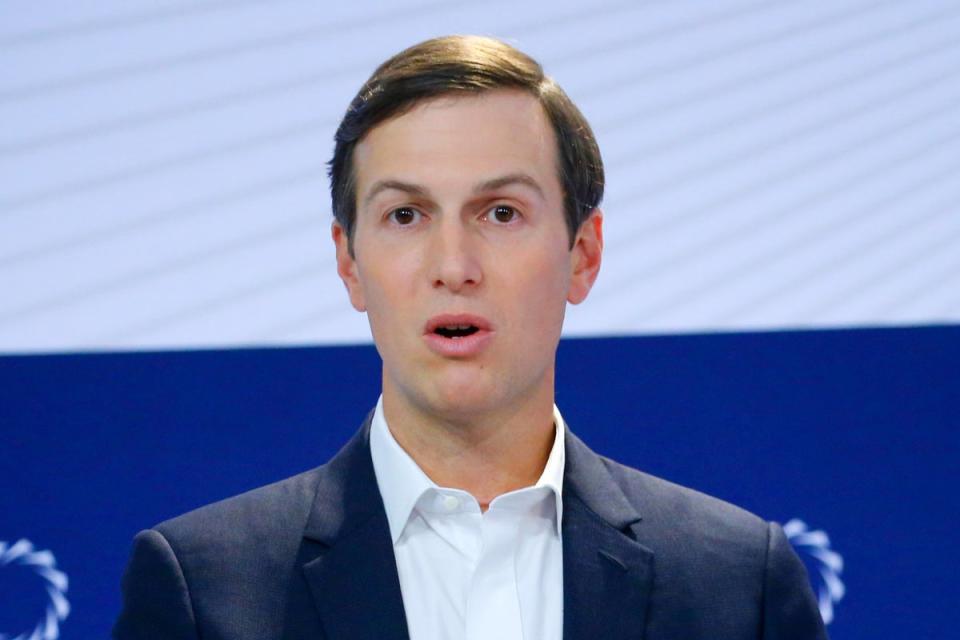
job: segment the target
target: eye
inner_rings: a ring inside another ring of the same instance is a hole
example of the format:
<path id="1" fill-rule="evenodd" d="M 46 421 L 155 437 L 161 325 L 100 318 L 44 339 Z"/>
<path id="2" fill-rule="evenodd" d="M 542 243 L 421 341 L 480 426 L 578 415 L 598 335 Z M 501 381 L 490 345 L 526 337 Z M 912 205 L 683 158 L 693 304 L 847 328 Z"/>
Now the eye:
<path id="1" fill-rule="evenodd" d="M 423 215 L 415 209 L 408 207 L 400 207 L 393 210 L 388 214 L 388 218 L 390 219 L 400 226 L 407 226 L 418 222 Z"/>
<path id="2" fill-rule="evenodd" d="M 508 224 L 519 218 L 519 212 L 513 207 L 505 205 L 497 205 L 488 210 L 486 215 L 486 219 L 497 224 Z"/>

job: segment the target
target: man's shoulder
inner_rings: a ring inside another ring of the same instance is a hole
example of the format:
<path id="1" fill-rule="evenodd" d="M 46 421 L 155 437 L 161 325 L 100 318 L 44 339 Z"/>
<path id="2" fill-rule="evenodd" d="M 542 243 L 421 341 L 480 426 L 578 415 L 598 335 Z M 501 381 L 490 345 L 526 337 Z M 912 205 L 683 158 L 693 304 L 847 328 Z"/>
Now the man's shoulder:
<path id="1" fill-rule="evenodd" d="M 125 606 L 116 627 L 123 632 L 116 637 L 148 637 L 142 630 L 144 624 L 169 625 L 176 619 L 183 625 L 184 636 L 196 625 L 201 634 L 222 637 L 280 637 L 287 591 L 294 584 L 303 594 L 300 567 L 307 557 L 300 554 L 306 547 L 304 533 L 324 467 L 314 469 L 199 508 L 158 524 L 136 536 L 124 580 Z M 151 630 L 159 634 L 161 625 Z"/>
<path id="2" fill-rule="evenodd" d="M 178 557 L 217 558 L 224 562 L 238 559 L 246 554 L 269 555 L 279 558 L 296 550 L 307 532 L 308 521 L 313 524 L 338 522 L 350 508 L 351 502 L 369 502 L 367 494 L 361 492 L 348 495 L 348 487 L 360 485 L 366 477 L 363 472 L 369 464 L 365 425 L 335 455 L 322 465 L 298 474 L 198 508 L 155 525 L 151 530 L 160 534 Z M 320 516 L 319 520 L 313 517 L 315 510 Z M 374 478 L 371 467 L 369 477 Z"/>
<path id="3" fill-rule="evenodd" d="M 637 530 L 654 538 L 668 538 L 678 541 L 677 549 L 708 541 L 714 548 L 725 547 L 732 551 L 739 550 L 753 554 L 766 552 L 769 534 L 769 522 L 745 509 L 724 500 L 619 463 L 603 456 L 599 456 L 611 476 L 640 515 L 641 523 Z"/>
<path id="4" fill-rule="evenodd" d="M 161 533 L 174 548 L 185 545 L 201 548 L 256 544 L 262 542 L 276 545 L 279 538 L 301 535 L 312 506 L 322 466 L 284 479 L 198 508 L 155 525 L 153 529 Z"/>

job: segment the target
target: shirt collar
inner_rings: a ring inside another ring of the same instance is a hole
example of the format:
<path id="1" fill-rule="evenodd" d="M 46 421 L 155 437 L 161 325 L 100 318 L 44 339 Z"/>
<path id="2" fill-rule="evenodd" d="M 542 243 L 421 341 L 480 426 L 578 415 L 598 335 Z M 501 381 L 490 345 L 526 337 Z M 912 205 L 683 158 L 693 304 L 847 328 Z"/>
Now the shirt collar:
<path id="1" fill-rule="evenodd" d="M 427 490 L 441 488 L 428 477 L 406 451 L 401 448 L 390 431 L 384 416 L 382 395 L 378 400 L 370 428 L 370 450 L 376 479 L 384 504 L 393 543 L 397 543 L 419 499 Z M 556 531 L 560 535 L 562 516 L 562 490 L 565 460 L 564 434 L 566 426 L 558 409 L 554 404 L 554 415 L 555 435 L 553 444 L 543 471 L 534 487 L 548 487 L 554 495 L 556 511 Z"/>

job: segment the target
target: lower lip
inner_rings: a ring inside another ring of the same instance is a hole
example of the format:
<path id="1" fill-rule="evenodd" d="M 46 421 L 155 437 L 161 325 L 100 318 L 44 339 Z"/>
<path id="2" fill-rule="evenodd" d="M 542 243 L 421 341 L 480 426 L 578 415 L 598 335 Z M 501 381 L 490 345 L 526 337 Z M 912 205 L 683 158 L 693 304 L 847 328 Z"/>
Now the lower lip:
<path id="1" fill-rule="evenodd" d="M 455 358 L 467 358 L 477 355 L 483 351 L 492 339 L 494 332 L 487 330 L 480 330 L 470 335 L 454 338 L 447 338 L 435 333 L 424 334 L 424 339 L 431 350 L 441 356 Z"/>

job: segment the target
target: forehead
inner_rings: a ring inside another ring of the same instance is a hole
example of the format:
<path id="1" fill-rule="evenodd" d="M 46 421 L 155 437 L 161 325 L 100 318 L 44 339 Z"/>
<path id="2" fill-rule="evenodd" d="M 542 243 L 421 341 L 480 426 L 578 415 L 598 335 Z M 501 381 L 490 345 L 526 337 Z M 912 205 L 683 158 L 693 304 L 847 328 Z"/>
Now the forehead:
<path id="1" fill-rule="evenodd" d="M 447 95 L 418 103 L 411 109 L 374 127 L 361 140 L 354 150 L 354 168 L 357 180 L 357 194 L 361 200 L 366 189 L 377 180 L 393 178 L 428 185 L 456 187 L 511 173 L 524 173 L 532 176 L 546 189 L 560 189 L 557 173 L 557 147 L 554 132 L 540 103 L 532 94 L 518 90 L 495 90 L 478 94 Z"/>

